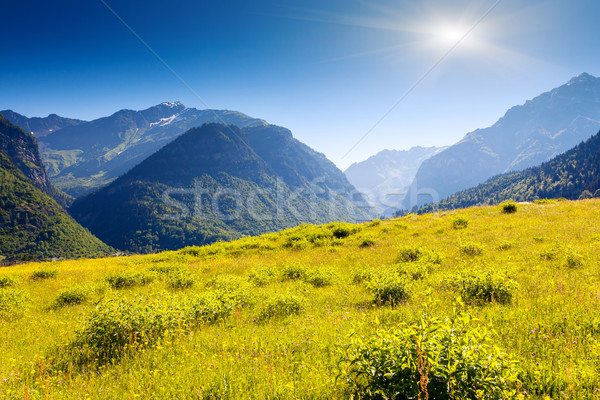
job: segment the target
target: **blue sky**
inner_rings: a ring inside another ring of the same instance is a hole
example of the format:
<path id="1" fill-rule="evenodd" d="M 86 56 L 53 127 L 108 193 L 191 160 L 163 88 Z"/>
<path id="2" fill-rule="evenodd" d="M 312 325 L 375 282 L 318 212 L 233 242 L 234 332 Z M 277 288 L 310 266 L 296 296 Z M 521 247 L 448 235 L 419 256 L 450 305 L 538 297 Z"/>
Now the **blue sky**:
<path id="1" fill-rule="evenodd" d="M 493 124 L 510 107 L 560 85 L 582 72 L 600 76 L 600 24 L 600 2 L 592 0 L 413 1 L 297 0 L 259 1 L 104 1 L 198 94 L 199 98 L 147 49 L 100 0 L 25 1 L 3 3 L 3 20 L 0 31 L 4 46 L 0 67 L 0 109 L 11 109 L 28 116 L 45 116 L 52 113 L 74 118 L 91 119 L 108 115 L 122 108 L 143 109 L 164 101 L 181 100 L 187 107 L 232 109 L 290 128 L 296 137 L 325 154 L 342 169 L 385 148 L 406 149 L 416 145 L 447 145 L 458 141 L 466 132 Z M 441 59 L 469 30 L 469 34 L 445 58 Z M 402 101 L 381 121 L 382 117 L 403 97 Z M 364 140 L 348 152 L 368 132 Z M 424 79 L 406 94 L 426 74 Z"/>

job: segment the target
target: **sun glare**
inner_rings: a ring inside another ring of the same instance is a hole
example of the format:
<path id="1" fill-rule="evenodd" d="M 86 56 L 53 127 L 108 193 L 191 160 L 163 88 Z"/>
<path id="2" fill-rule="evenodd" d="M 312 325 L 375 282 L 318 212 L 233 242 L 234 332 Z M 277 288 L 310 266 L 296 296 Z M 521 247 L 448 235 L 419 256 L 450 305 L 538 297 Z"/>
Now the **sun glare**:
<path id="1" fill-rule="evenodd" d="M 436 35 L 439 41 L 447 45 L 453 45 L 460 41 L 464 37 L 466 32 L 462 30 L 458 29 L 444 29 L 439 31 Z"/>

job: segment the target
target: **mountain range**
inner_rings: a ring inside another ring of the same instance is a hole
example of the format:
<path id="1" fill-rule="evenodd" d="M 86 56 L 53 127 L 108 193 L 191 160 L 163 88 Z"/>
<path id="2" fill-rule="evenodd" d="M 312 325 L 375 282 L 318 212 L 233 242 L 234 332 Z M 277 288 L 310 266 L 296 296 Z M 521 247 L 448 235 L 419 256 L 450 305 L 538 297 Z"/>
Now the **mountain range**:
<path id="1" fill-rule="evenodd" d="M 239 112 L 223 110 L 198 110 L 194 108 L 187 108 L 179 102 L 165 102 L 141 111 L 127 110 L 120 110 L 109 116 L 89 121 L 80 121 L 75 124 L 71 124 L 39 138 L 40 151 L 51 180 L 59 188 L 72 196 L 76 197 L 107 184 L 129 170 L 166 144 L 189 129 L 210 122 L 232 124 L 240 127 L 265 125 L 264 121 L 252 118 Z M 13 117 L 13 123 L 27 119 L 23 123 L 31 125 L 33 118 L 29 119 L 11 111 L 9 115 Z"/>
<path id="2" fill-rule="evenodd" d="M 62 117 L 55 114 L 51 114 L 46 117 L 35 117 L 29 118 L 10 110 L 2 110 L 0 113 L 10 122 L 37 137 L 42 137 L 66 127 L 78 125 L 87 121 Z"/>
<path id="3" fill-rule="evenodd" d="M 0 260 L 44 259 L 58 257 L 72 258 L 79 257 L 104 256 L 114 251 L 96 238 L 72 219 L 61 206 L 51 196 L 64 200 L 64 196 L 50 184 L 40 158 L 34 136 L 11 124 L 0 114 Z"/>
<path id="4" fill-rule="evenodd" d="M 538 166 L 526 169 L 522 171 L 502 174 L 472 188 L 453 194 L 440 202 L 423 207 L 419 212 L 426 212 L 483 205 L 496 204 L 508 200 L 521 201 L 531 201 L 539 199 L 557 198 L 576 199 L 593 197 L 600 197 L 600 131 L 597 134 L 566 152 Z"/>
<path id="5" fill-rule="evenodd" d="M 398 208 L 423 161 L 444 150 L 446 147 L 423 147 L 417 146 L 407 150 L 383 150 L 361 162 L 354 163 L 346 169 L 345 174 L 349 181 L 362 193 L 366 196 L 369 202 L 378 213 L 389 216 Z"/>
<path id="6" fill-rule="evenodd" d="M 263 123 L 241 129 L 232 125 L 210 123 L 187 131 L 105 187 L 78 198 L 69 209 L 75 219 L 108 244 L 119 249 L 140 252 L 174 249 L 273 231 L 297 225 L 303 222 L 322 223 L 341 220 L 353 221 L 370 219 L 372 215 L 364 199 L 356 195 L 355 190 L 340 170 L 323 155 L 294 139 L 290 131 L 284 128 Z"/>
<path id="7" fill-rule="evenodd" d="M 600 79 L 583 73 L 562 86 L 540 95 L 522 105 L 513 107 L 491 127 L 477 130 L 467 134 L 463 139 L 454 145 L 424 161 L 419 169 L 403 203 L 403 208 L 408 210 L 432 201 L 431 194 L 436 201 L 464 189 L 475 186 L 498 174 L 519 170 L 540 164 L 569 149 L 591 136 L 600 129 Z"/>

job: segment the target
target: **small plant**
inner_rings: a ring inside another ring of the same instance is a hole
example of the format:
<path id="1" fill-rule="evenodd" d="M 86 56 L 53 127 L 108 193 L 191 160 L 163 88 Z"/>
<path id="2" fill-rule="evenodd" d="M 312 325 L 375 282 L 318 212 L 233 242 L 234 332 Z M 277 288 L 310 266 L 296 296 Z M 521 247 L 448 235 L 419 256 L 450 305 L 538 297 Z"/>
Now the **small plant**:
<path id="1" fill-rule="evenodd" d="M 483 254 L 483 246 L 478 243 L 470 241 L 471 242 L 466 242 L 459 245 L 459 249 L 460 253 L 469 256 L 475 256 Z"/>
<path id="2" fill-rule="evenodd" d="M 195 277 L 187 270 L 178 270 L 169 274 L 166 281 L 167 287 L 173 290 L 178 290 L 187 289 L 195 285 L 196 281 Z"/>
<path id="3" fill-rule="evenodd" d="M 564 265 L 568 268 L 573 269 L 578 268 L 583 266 L 583 257 L 579 254 L 572 252 L 570 252 L 566 255 Z"/>
<path id="4" fill-rule="evenodd" d="M 148 284 L 152 282 L 156 279 L 156 274 L 152 272 L 146 271 L 126 271 L 122 272 L 116 273 L 107 276 L 106 279 L 109 285 L 115 289 L 122 289 L 131 287 L 136 286 L 143 286 Z"/>
<path id="5" fill-rule="evenodd" d="M 452 225 L 453 229 L 463 229 L 467 228 L 469 224 L 469 220 L 467 218 L 460 216 L 456 217 L 452 220 Z"/>
<path id="6" fill-rule="evenodd" d="M 315 268 L 308 270 L 303 280 L 307 283 L 315 287 L 322 287 L 331 285 L 333 281 L 334 276 L 333 272 L 329 269 L 320 267 L 322 268 Z"/>
<path id="7" fill-rule="evenodd" d="M 433 263 L 425 261 L 420 262 L 416 262 L 407 264 L 400 264 L 397 271 L 400 276 L 405 276 L 412 280 L 419 280 L 423 279 L 433 272 L 436 265 Z"/>
<path id="8" fill-rule="evenodd" d="M 511 241 L 505 241 L 501 243 L 498 246 L 498 250 L 508 250 L 513 248 L 514 246 L 515 248 L 515 243 Z"/>
<path id="9" fill-rule="evenodd" d="M 54 278 L 57 276 L 58 271 L 54 269 L 41 269 L 33 272 L 31 276 L 31 279 L 36 280 L 40 280 Z"/>
<path id="10" fill-rule="evenodd" d="M 16 289 L 0 289 L 0 320 L 11 320 L 19 318 L 24 314 L 25 303 L 28 301 L 28 297 L 21 291 Z"/>
<path id="11" fill-rule="evenodd" d="M 435 264 L 441 264 L 442 259 L 439 253 L 422 248 L 416 247 L 405 247 L 400 249 L 397 259 L 397 262 L 401 263 L 420 262 L 429 262 Z"/>
<path id="12" fill-rule="evenodd" d="M 347 237 L 360 231 L 362 229 L 359 225 L 341 222 L 337 223 L 331 223 L 326 226 L 332 231 L 333 237 L 339 239 L 343 239 Z"/>
<path id="13" fill-rule="evenodd" d="M 369 282 L 372 279 L 374 275 L 372 270 L 364 268 L 362 268 L 354 271 L 352 275 L 352 283 L 355 284 L 360 284 Z"/>
<path id="14" fill-rule="evenodd" d="M 540 258 L 543 260 L 549 261 L 557 259 L 559 255 L 559 251 L 558 247 L 554 246 L 547 248 L 540 253 Z"/>
<path id="15" fill-rule="evenodd" d="M 494 330 L 482 324 L 465 311 L 461 306 L 451 317 L 443 319 L 432 316 L 429 305 L 422 317 L 411 323 L 402 323 L 398 326 L 387 330 L 380 329 L 367 336 L 356 336 L 352 343 L 347 346 L 342 362 L 347 375 L 346 381 L 357 398 L 406 400 L 411 399 L 513 399 L 519 386 L 519 367 L 515 360 L 497 347 Z"/>
<path id="16" fill-rule="evenodd" d="M 4 276 L 0 277 L 0 288 L 5 288 L 9 287 L 17 285 L 16 284 L 16 280 L 14 277 L 8 276 Z"/>
<path id="17" fill-rule="evenodd" d="M 248 277 L 253 284 L 257 286 L 264 286 L 274 281 L 276 277 L 275 271 L 272 267 L 266 266 L 260 266 L 252 269 Z"/>
<path id="18" fill-rule="evenodd" d="M 517 283 L 502 276 L 489 272 L 485 272 L 481 274 L 469 274 L 457 277 L 451 280 L 450 285 L 460 292 L 462 297 L 466 300 L 478 303 L 484 303 L 495 302 L 503 304 L 510 303 L 515 293 L 519 288 Z"/>
<path id="19" fill-rule="evenodd" d="M 368 224 L 369 227 L 374 227 L 379 225 L 383 222 L 382 221 L 381 219 L 375 219 L 373 220 L 369 223 Z"/>
<path id="20" fill-rule="evenodd" d="M 374 302 L 382 304 L 392 304 L 392 305 L 406 301 L 410 296 L 410 290 L 407 285 L 405 280 L 395 274 L 383 274 L 374 278 L 367 284 L 374 297 Z"/>
<path id="21" fill-rule="evenodd" d="M 283 271 L 282 275 L 284 280 L 304 280 L 308 272 L 308 268 L 304 265 L 299 263 L 293 263 L 286 266 Z"/>
<path id="22" fill-rule="evenodd" d="M 508 214 L 516 213 L 517 211 L 517 204 L 513 201 L 508 201 L 501 204 L 500 203 L 500 207 L 503 213 Z"/>
<path id="23" fill-rule="evenodd" d="M 303 309 L 304 302 L 302 298 L 296 295 L 290 294 L 281 294 L 265 301 L 258 312 L 256 319 L 259 322 L 263 322 L 275 318 L 281 318 L 301 313 Z"/>
<path id="24" fill-rule="evenodd" d="M 88 301 L 89 297 L 89 291 L 87 287 L 81 286 L 76 286 L 78 287 L 69 288 L 62 291 L 58 296 L 54 302 L 54 307 L 58 308 L 66 306 L 80 304 Z"/>
<path id="25" fill-rule="evenodd" d="M 364 237 L 362 241 L 360 242 L 359 247 L 365 248 L 366 247 L 370 247 L 374 245 L 375 245 L 375 241 L 373 237 L 371 236 L 366 236 L 368 237 Z"/>

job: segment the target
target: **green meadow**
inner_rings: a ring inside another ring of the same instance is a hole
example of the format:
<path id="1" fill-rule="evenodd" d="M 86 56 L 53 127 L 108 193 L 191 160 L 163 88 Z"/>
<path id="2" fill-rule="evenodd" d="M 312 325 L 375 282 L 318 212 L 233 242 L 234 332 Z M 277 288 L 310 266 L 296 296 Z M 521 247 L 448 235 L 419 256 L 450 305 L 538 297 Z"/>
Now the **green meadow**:
<path id="1" fill-rule="evenodd" d="M 358 224 L 334 223 L 320 226 L 306 225 L 276 233 L 151 255 L 22 264 L 0 269 L 0 399 L 359 399 L 600 399 L 600 200 L 581 201 L 547 201 L 466 209 Z"/>

